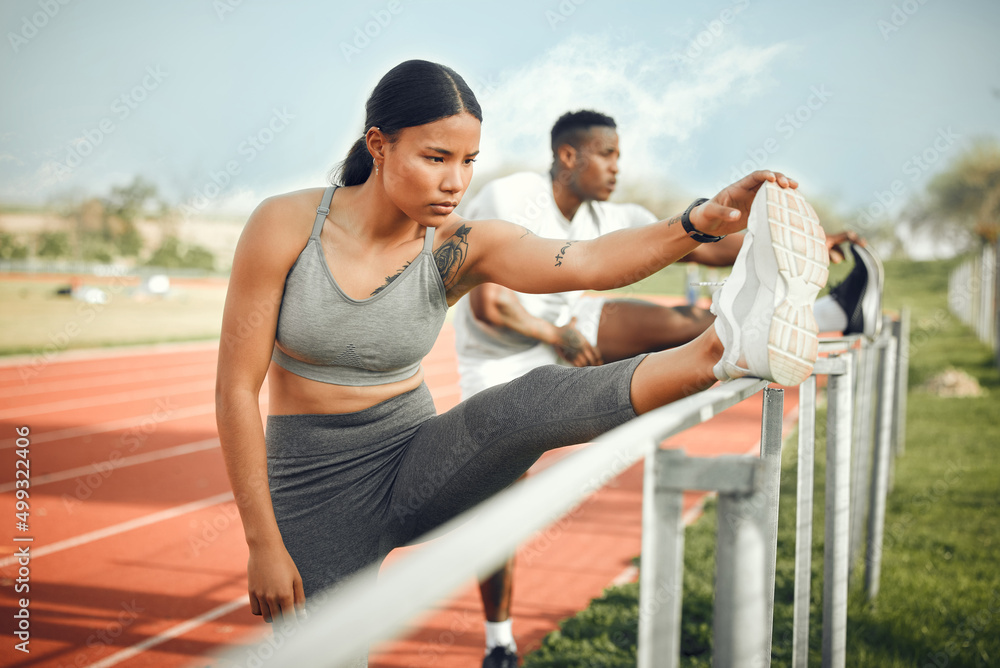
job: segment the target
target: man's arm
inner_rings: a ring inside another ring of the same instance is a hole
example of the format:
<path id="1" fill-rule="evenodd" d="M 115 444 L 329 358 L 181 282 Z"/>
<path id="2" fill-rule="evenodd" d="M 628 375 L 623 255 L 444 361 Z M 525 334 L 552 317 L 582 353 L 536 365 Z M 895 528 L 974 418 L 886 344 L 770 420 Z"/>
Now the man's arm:
<path id="1" fill-rule="evenodd" d="M 486 283 L 476 287 L 469 293 L 470 307 L 473 314 L 478 320 L 499 327 L 505 327 L 528 337 L 554 346 L 561 357 L 576 366 L 588 366 L 603 364 L 600 354 L 575 327 L 575 319 L 566 325 L 559 327 L 543 319 L 532 315 L 522 305 L 515 292 L 497 284 Z"/>
<path id="2" fill-rule="evenodd" d="M 558 345 L 557 329 L 554 324 L 530 314 L 522 305 L 513 291 L 493 283 L 486 283 L 476 287 L 469 293 L 470 307 L 474 316 L 481 321 L 497 327 L 505 327 L 525 336 L 547 344 Z"/>

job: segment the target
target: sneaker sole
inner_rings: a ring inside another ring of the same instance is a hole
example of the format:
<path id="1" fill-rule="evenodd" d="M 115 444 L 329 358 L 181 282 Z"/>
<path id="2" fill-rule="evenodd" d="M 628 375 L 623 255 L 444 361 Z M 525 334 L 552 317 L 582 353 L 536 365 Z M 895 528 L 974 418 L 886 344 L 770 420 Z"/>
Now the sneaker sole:
<path id="1" fill-rule="evenodd" d="M 756 242 L 756 266 L 776 265 L 779 278 L 779 288 L 774 295 L 773 312 L 767 346 L 767 368 L 776 384 L 796 386 L 811 375 L 818 352 L 818 329 L 812 309 L 817 293 L 827 282 L 829 261 L 824 232 L 814 210 L 796 190 L 782 188 L 771 182 L 764 182 L 756 198 L 750 217 L 757 216 L 756 226 L 759 231 L 766 227 L 770 236 L 770 244 Z"/>

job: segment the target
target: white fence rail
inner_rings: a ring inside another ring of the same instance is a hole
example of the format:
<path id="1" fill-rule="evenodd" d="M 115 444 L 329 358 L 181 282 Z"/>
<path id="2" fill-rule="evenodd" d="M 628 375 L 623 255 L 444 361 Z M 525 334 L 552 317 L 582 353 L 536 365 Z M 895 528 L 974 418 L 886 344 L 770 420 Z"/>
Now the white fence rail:
<path id="1" fill-rule="evenodd" d="M 233 652 L 224 665 L 271 666 L 344 666 L 373 643 L 393 637 L 407 622 L 477 576 L 496 568 L 526 540 L 567 515 L 590 494 L 645 457 L 638 667 L 679 665 L 684 533 L 680 502 L 685 489 L 715 490 L 719 494 L 713 663 L 717 666 L 765 666 L 770 664 L 776 555 L 783 390 L 767 388 L 767 382 L 740 378 L 648 413 L 598 438 L 594 443 L 501 493 L 437 530 L 434 542 L 386 566 L 373 586 L 370 573 L 360 574 L 331 593 L 304 625 L 275 628 L 275 636 L 248 650 Z M 814 375 L 800 386 L 793 648 L 794 666 L 807 665 L 812 532 L 813 473 L 818 374 L 828 376 L 822 665 L 845 666 L 847 639 L 847 589 L 851 563 L 865 543 L 866 590 L 872 598 L 878 591 L 885 506 L 892 455 L 903 451 L 908 314 L 887 325 L 880 339 L 870 342 L 855 338 L 825 342 Z M 687 457 L 683 452 L 658 448 L 662 441 L 763 390 L 761 456 Z M 878 423 L 874 432 L 854 419 L 856 405 L 870 405 Z M 862 433 L 866 448 L 851 451 Z"/>
<path id="2" fill-rule="evenodd" d="M 979 339 L 988 345 L 997 353 L 998 364 L 1000 364 L 1000 324 L 998 310 L 998 293 L 1000 293 L 1000 273 L 997 268 L 1000 263 L 1000 240 L 990 245 L 984 245 L 980 251 L 953 271 L 949 278 L 948 303 L 953 314 L 975 331 Z"/>

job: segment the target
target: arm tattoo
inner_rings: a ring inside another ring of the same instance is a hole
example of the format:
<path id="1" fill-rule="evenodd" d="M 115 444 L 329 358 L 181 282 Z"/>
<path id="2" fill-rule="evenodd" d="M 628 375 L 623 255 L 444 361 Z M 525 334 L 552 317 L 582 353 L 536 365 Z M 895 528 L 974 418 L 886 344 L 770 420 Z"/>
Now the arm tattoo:
<path id="1" fill-rule="evenodd" d="M 668 227 L 669 227 L 681 222 L 682 216 L 679 214 L 669 219 L 668 223 Z"/>
<path id="2" fill-rule="evenodd" d="M 468 250 L 468 243 L 467 239 L 470 229 L 467 225 L 462 224 L 457 231 L 434 252 L 434 256 L 437 268 L 446 289 L 450 289 L 457 281 L 458 273 L 466 258 Z"/>
<path id="3" fill-rule="evenodd" d="M 409 266 L 410 262 L 406 262 L 403 267 L 392 276 L 386 276 L 385 283 L 372 292 L 370 296 L 374 296 L 379 293 L 386 288 L 405 271 L 405 269 Z"/>
<path id="4" fill-rule="evenodd" d="M 534 236 L 534 233 L 530 230 L 526 228 L 522 228 L 524 229 L 524 234 L 522 234 L 518 239 L 523 238 L 530 235 L 530 236 Z"/>
<path id="5" fill-rule="evenodd" d="M 555 257 L 556 261 L 554 266 L 558 267 L 562 265 L 562 260 L 565 256 L 565 254 L 572 244 L 576 242 L 573 241 L 568 241 L 565 246 L 562 247 L 559 252 Z"/>
<path id="6" fill-rule="evenodd" d="M 583 348 L 582 337 L 575 329 L 565 329 L 560 334 L 560 346 L 572 353 L 575 354 Z"/>

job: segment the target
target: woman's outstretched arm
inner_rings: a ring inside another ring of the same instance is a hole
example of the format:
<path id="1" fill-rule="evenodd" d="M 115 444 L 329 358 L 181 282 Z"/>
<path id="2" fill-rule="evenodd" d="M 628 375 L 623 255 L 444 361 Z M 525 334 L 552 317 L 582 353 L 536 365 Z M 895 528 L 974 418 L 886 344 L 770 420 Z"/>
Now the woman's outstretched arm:
<path id="1" fill-rule="evenodd" d="M 252 612 L 269 622 L 284 616 L 294 616 L 305 600 L 301 578 L 283 543 L 274 514 L 268 485 L 265 440 L 259 408 L 259 393 L 269 365 L 285 277 L 309 234 L 298 235 L 289 232 L 289 216 L 282 214 L 283 204 L 270 200 L 260 205 L 252 214 L 242 234 L 235 254 L 225 306 L 221 333 L 216 388 L 216 416 L 219 435 L 228 474 L 242 521 L 249 550 L 248 571 L 249 600 Z"/>
<path id="2" fill-rule="evenodd" d="M 467 247 L 468 268 L 454 279 L 455 293 L 462 294 L 481 282 L 494 282 L 520 292 L 541 293 L 587 289 L 604 290 L 631 284 L 682 258 L 700 245 L 683 230 L 680 214 L 645 227 L 617 231 L 588 241 L 562 241 L 536 237 L 521 227 L 500 221 L 470 221 L 463 232 Z M 719 236 L 734 233 L 746 228 L 750 208 L 757 191 L 765 181 L 775 181 L 783 187 L 796 187 L 798 183 L 782 174 L 768 171 L 757 171 L 729 186 L 707 202 L 695 208 L 690 215 L 691 224 L 702 233 Z"/>

